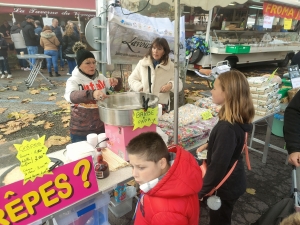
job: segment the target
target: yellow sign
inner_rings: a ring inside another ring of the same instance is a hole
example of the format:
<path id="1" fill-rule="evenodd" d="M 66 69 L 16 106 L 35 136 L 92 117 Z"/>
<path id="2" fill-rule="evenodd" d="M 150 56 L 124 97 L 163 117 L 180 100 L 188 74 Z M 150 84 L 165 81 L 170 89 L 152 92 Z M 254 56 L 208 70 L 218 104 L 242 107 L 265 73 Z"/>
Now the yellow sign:
<path id="1" fill-rule="evenodd" d="M 29 142 L 25 140 L 20 144 L 14 144 L 15 147 L 18 151 L 17 157 L 21 163 L 20 168 L 20 169 L 24 174 L 25 178 L 24 179 L 24 185 L 28 180 L 34 181 L 37 176 L 41 177 L 45 174 L 52 174 L 52 172 L 48 172 L 49 164 L 51 160 L 50 160 L 46 154 L 46 153 L 48 149 L 44 144 L 45 138 L 45 134 L 44 136 L 38 139 L 33 139 Z"/>
<path id="2" fill-rule="evenodd" d="M 150 126 L 153 124 L 158 124 L 158 107 L 154 107 L 156 108 L 148 108 L 146 112 L 144 109 L 137 110 L 133 110 L 133 123 L 134 125 L 133 130 L 137 129 L 138 128 L 142 128 L 145 126 Z"/>
<path id="3" fill-rule="evenodd" d="M 284 18 L 284 29 L 286 30 L 290 30 L 292 26 L 292 19 L 290 19 Z"/>
<path id="4" fill-rule="evenodd" d="M 207 120 L 213 117 L 210 111 L 211 110 L 208 110 L 202 113 L 201 114 L 203 120 Z"/>
<path id="5" fill-rule="evenodd" d="M 279 68 L 279 66 L 277 69 L 273 71 L 273 73 L 269 76 L 268 80 L 274 79 L 272 78 L 276 75 L 275 74 Z"/>

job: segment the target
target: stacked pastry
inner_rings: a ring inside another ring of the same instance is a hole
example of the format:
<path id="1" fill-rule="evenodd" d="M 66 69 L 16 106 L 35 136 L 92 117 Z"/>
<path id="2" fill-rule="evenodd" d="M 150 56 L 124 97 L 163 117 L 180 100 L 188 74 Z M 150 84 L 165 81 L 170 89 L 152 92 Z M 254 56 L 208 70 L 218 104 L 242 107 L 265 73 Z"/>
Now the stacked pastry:
<path id="1" fill-rule="evenodd" d="M 280 97 L 281 97 L 278 93 L 279 86 L 278 83 L 273 82 L 267 77 L 249 77 L 248 80 L 253 101 L 255 109 L 255 114 L 261 116 L 265 116 L 269 114 L 274 112 L 279 111 L 280 107 L 279 105 L 280 103 Z"/>

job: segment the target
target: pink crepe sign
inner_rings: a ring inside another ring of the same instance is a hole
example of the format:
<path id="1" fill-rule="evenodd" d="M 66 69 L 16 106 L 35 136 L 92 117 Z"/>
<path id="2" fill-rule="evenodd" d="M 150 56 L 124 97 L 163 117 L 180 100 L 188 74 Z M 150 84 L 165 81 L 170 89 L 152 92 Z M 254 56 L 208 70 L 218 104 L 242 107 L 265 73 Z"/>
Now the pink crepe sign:
<path id="1" fill-rule="evenodd" d="M 70 205 L 99 191 L 97 181 L 93 167 L 92 157 L 90 156 L 58 167 L 53 170 L 53 174 L 47 174 L 40 178 L 41 177 L 36 178 L 33 182 L 29 181 L 23 185 L 23 180 L 4 186 L 0 188 L 0 225 L 27 225 L 33 222 L 41 219 Z"/>

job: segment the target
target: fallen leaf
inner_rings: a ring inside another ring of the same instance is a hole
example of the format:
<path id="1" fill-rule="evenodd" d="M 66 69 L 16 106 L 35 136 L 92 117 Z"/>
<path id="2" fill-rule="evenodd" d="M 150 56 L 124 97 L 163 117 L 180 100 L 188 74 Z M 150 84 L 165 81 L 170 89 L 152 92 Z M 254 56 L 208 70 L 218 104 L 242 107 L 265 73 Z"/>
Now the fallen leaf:
<path id="1" fill-rule="evenodd" d="M 47 87 L 43 87 L 45 86 L 41 87 L 40 86 L 40 90 L 51 90 Z"/>
<path id="2" fill-rule="evenodd" d="M 57 105 L 61 108 L 66 109 L 70 107 L 70 104 L 65 100 L 60 100 L 62 101 L 57 101 L 56 104 Z"/>
<path id="3" fill-rule="evenodd" d="M 16 91 L 18 90 L 18 86 L 11 86 L 11 90 Z"/>
<path id="4" fill-rule="evenodd" d="M 47 99 L 50 101 L 55 101 L 56 100 L 56 96 L 51 96 Z"/>
<path id="5" fill-rule="evenodd" d="M 6 108 L 0 108 L 0 114 L 1 114 L 8 109 Z"/>
<path id="6" fill-rule="evenodd" d="M 6 130 L 4 133 L 6 135 L 17 132 L 17 131 L 21 130 L 22 127 L 21 126 L 17 126 L 15 127 L 10 127 L 7 129 Z"/>
<path id="7" fill-rule="evenodd" d="M 70 142 L 70 137 L 68 136 L 65 137 L 61 136 L 50 136 L 45 142 L 45 146 L 49 148 L 54 145 L 63 145 L 69 142 Z"/>
<path id="8" fill-rule="evenodd" d="M 3 137 L 3 135 L 0 135 L 0 139 L 4 138 Z"/>
<path id="9" fill-rule="evenodd" d="M 66 116 L 64 116 L 61 118 L 63 123 L 69 122 L 70 120 L 70 115 Z"/>
<path id="10" fill-rule="evenodd" d="M 246 191 L 248 194 L 255 195 L 256 194 L 256 190 L 252 188 L 247 188 Z"/>
<path id="11" fill-rule="evenodd" d="M 0 139 L 0 144 L 2 144 L 6 142 L 6 139 Z"/>
<path id="12" fill-rule="evenodd" d="M 8 118 L 12 118 L 15 117 L 15 119 L 19 119 L 20 118 L 20 114 L 17 112 L 13 112 L 8 114 Z"/>
<path id="13" fill-rule="evenodd" d="M 23 103 L 28 103 L 32 101 L 32 99 L 28 98 L 24 99 L 20 102 Z"/>
<path id="14" fill-rule="evenodd" d="M 31 94 L 33 95 L 41 93 L 40 92 L 40 90 L 31 90 L 30 93 Z"/>
<path id="15" fill-rule="evenodd" d="M 49 96 L 53 96 L 58 94 L 59 93 L 51 92 L 53 93 L 49 93 Z"/>
<path id="16" fill-rule="evenodd" d="M 186 81 L 187 84 L 191 84 L 193 82 L 189 81 Z"/>
<path id="17" fill-rule="evenodd" d="M 9 100 L 12 99 L 19 99 L 19 96 L 11 96 L 6 98 Z"/>
<path id="18" fill-rule="evenodd" d="M 36 123 L 32 123 L 32 125 L 37 126 L 42 125 L 47 121 L 43 120 L 40 120 L 42 121 L 37 121 Z"/>
<path id="19" fill-rule="evenodd" d="M 49 129 L 53 127 L 54 125 L 54 123 L 48 122 L 49 121 L 45 122 L 44 127 L 44 129 Z"/>

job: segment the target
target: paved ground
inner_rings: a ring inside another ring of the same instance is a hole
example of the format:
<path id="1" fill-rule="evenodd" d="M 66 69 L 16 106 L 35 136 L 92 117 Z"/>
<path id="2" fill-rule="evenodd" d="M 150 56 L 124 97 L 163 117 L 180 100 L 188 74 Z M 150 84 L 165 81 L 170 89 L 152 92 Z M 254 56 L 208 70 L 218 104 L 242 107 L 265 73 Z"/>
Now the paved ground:
<path id="1" fill-rule="evenodd" d="M 245 225 L 255 221 L 265 211 L 271 206 L 283 198 L 288 197 L 290 193 L 291 179 L 291 165 L 285 165 L 286 155 L 270 149 L 266 165 L 261 162 L 262 156 L 261 154 L 250 151 L 252 170 L 247 172 L 248 188 L 255 189 L 255 194 L 246 193 L 240 198 L 235 207 L 233 215 L 233 225 Z M 9 113 L 19 111 L 23 109 L 27 109 L 31 112 L 37 114 L 42 114 L 46 117 L 56 117 L 51 112 L 59 109 L 54 101 L 48 101 L 49 93 L 55 92 L 57 97 L 57 101 L 61 100 L 64 92 L 64 84 L 68 77 L 65 70 L 63 76 L 50 78 L 57 85 L 51 90 L 41 91 L 40 95 L 30 95 L 23 81 L 27 78 L 29 72 L 19 71 L 13 71 L 12 75 L 14 79 L 0 79 L 0 85 L 11 87 L 18 86 L 18 91 L 13 91 L 12 89 L 4 91 L 0 93 L 0 108 L 9 108 L 2 114 L 0 114 L 0 124 L 9 121 L 7 117 Z M 109 212 L 109 221 L 111 225 L 132 224 L 131 219 L 133 210 L 119 219 L 115 217 Z M 8 140 L 14 138 L 23 137 L 29 134 L 34 134 L 36 128 L 32 127 L 18 132 L 7 137 Z M 256 129 L 255 136 L 263 140 L 266 132 L 267 124 L 262 121 Z M 202 207 L 201 212 L 200 225 L 208 225 L 208 210 Z M 285 146 L 283 138 L 272 135 L 271 140 L 271 144 L 281 147 Z M 37 79 L 34 83 L 33 87 L 37 88 L 41 86 L 49 86 L 47 82 L 38 75 Z M 59 134 L 66 133 L 66 129 L 59 127 L 52 132 Z M 19 103 L 24 99 L 31 97 L 32 101 L 26 104 Z M 263 150 L 263 146 L 259 144 L 254 144 L 254 147 L 259 150 Z M 19 99 L 13 99 L 9 100 L 6 98 L 19 95 Z M 192 79 L 203 81 L 200 78 L 190 75 Z M 273 71 L 275 67 L 269 67 L 268 71 Z M 240 69 L 250 71 L 252 68 Z M 199 89 L 206 88 L 205 86 L 199 86 Z"/>

